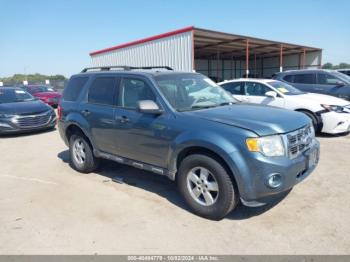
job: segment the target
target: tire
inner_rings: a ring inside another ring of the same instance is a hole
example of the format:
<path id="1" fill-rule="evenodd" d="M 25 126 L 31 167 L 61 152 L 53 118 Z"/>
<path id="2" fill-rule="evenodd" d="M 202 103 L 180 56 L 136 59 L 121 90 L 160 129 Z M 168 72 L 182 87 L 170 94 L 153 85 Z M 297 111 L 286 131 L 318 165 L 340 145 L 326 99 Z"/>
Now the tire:
<path id="1" fill-rule="evenodd" d="M 92 149 L 90 145 L 85 136 L 79 133 L 78 133 L 71 135 L 69 142 L 70 162 L 72 167 L 76 170 L 82 173 L 89 173 L 95 171 L 98 167 L 99 163 L 99 159 L 94 156 L 93 153 Z"/>
<path id="2" fill-rule="evenodd" d="M 236 207 L 239 199 L 237 191 L 234 183 L 225 168 L 215 158 L 208 155 L 198 154 L 194 154 L 185 158 L 180 165 L 177 176 L 177 182 L 179 190 L 181 194 L 193 213 L 206 218 L 214 220 L 219 220 L 223 218 Z M 204 179 L 204 183 L 201 179 L 206 177 L 207 174 L 207 179 Z"/>
<path id="3" fill-rule="evenodd" d="M 313 113 L 308 111 L 300 110 L 299 112 L 303 113 L 304 114 L 310 118 L 312 122 L 314 129 L 316 133 L 319 132 L 319 124 L 317 118 Z"/>

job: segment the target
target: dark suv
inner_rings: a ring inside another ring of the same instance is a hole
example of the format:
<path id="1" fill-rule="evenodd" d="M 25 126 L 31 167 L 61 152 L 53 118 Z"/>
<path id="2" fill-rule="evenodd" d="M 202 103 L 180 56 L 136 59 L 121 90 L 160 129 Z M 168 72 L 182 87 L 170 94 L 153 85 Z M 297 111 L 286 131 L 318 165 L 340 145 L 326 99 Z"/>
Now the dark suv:
<path id="1" fill-rule="evenodd" d="M 272 78 L 292 84 L 295 87 L 305 92 L 325 94 L 334 96 L 345 99 L 350 101 L 350 77 L 342 73 L 338 72 L 334 70 L 313 70 L 307 69 L 309 70 L 294 70 L 277 73 Z"/>
<path id="2" fill-rule="evenodd" d="M 69 147 L 72 166 L 77 170 L 85 173 L 94 171 L 98 166 L 100 158 L 107 159 L 163 175 L 177 182 L 179 190 L 187 203 L 196 214 L 213 219 L 221 219 L 235 207 L 239 201 L 248 206 L 262 206 L 281 193 L 287 191 L 310 174 L 317 165 L 319 156 L 319 143 L 315 138 L 313 128 L 309 119 L 301 113 L 269 107 L 236 103 L 233 97 L 205 76 L 197 73 L 184 73 L 158 69 L 119 67 L 115 70 L 109 66 L 97 71 L 85 69 L 79 74 L 72 76 L 63 93 L 63 97 L 59 106 L 59 133 Z"/>

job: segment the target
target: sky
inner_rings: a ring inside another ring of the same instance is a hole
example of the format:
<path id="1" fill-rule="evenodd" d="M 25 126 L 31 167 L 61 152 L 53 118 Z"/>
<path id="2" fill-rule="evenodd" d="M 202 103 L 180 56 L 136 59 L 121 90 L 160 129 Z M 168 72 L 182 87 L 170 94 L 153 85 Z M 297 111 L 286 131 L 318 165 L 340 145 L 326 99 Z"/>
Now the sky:
<path id="1" fill-rule="evenodd" d="M 330 62 L 336 64 L 343 62 L 350 63 L 350 0 L 344 0 L 287 0 L 251 0 L 247 1 L 233 0 L 143 0 L 23 0 L 0 0 L 0 77 L 11 76 L 16 73 L 64 74 L 67 78 L 90 64 L 89 52 L 123 43 L 193 25 L 197 27 L 291 43 L 317 47 L 324 49 L 323 62 Z"/>

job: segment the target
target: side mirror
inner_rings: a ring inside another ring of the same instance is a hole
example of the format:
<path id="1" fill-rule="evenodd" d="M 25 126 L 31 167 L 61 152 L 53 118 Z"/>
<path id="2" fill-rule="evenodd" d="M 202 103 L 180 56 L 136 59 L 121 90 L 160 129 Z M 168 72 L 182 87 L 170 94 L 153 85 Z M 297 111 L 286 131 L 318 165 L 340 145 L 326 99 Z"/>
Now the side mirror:
<path id="1" fill-rule="evenodd" d="M 342 87 L 346 85 L 342 82 L 340 81 L 339 81 L 336 82 L 336 87 Z"/>
<path id="2" fill-rule="evenodd" d="M 277 93 L 274 91 L 269 91 L 265 93 L 265 96 L 269 97 L 274 99 L 275 98 L 277 97 Z"/>
<path id="3" fill-rule="evenodd" d="M 142 113 L 151 114 L 159 115 L 163 113 L 163 112 L 155 102 L 151 100 L 140 100 L 142 101 L 138 101 L 138 111 Z"/>

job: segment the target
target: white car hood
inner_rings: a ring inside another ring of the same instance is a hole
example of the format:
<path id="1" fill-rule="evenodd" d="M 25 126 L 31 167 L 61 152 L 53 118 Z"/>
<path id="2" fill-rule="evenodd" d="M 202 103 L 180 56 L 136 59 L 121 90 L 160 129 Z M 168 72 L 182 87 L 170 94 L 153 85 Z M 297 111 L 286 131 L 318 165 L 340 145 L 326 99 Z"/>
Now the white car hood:
<path id="1" fill-rule="evenodd" d="M 318 103 L 319 104 L 333 105 L 342 106 L 350 105 L 350 102 L 343 99 L 332 96 L 319 94 L 311 93 L 304 93 L 306 94 L 297 95 L 296 97 L 299 99 L 304 99 L 308 101 L 312 100 L 313 101 Z"/>

